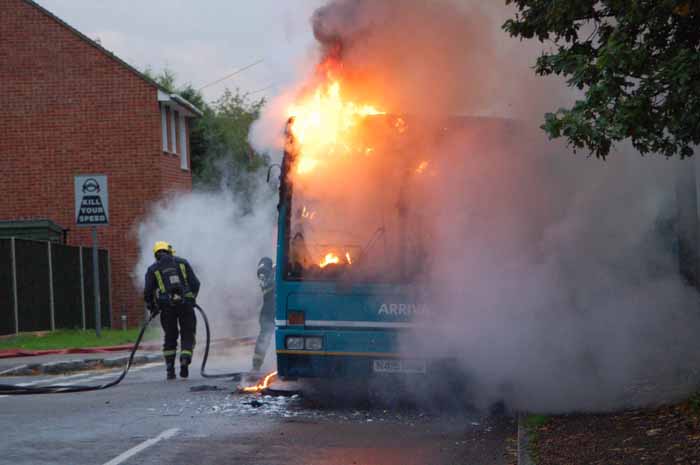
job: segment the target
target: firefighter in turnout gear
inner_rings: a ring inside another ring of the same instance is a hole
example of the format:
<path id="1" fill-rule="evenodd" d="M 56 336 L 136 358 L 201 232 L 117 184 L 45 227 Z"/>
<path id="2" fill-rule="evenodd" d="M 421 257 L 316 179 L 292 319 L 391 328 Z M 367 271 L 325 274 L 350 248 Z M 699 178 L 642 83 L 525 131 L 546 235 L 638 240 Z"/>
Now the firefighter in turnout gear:
<path id="1" fill-rule="evenodd" d="M 149 267 L 145 277 L 144 298 L 147 307 L 152 315 L 159 313 L 164 333 L 163 355 L 166 363 L 167 379 L 175 379 L 175 360 L 177 352 L 178 335 L 180 338 L 181 346 L 180 355 L 180 376 L 186 379 L 189 375 L 188 367 L 191 362 L 193 350 L 195 343 L 196 319 L 194 311 L 195 299 L 199 291 L 200 283 L 189 263 L 184 259 L 174 256 L 174 251 L 171 245 L 163 241 L 159 241 L 154 244 L 153 251 L 156 262 Z"/>
<path id="2" fill-rule="evenodd" d="M 259 280 L 263 296 L 263 301 L 259 316 L 260 332 L 256 341 L 252 364 L 252 370 L 255 372 L 259 371 L 262 366 L 267 350 L 274 332 L 274 303 L 275 299 L 274 294 L 274 272 L 275 268 L 272 261 L 269 257 L 264 257 L 258 262 L 257 272 L 257 276 Z"/>

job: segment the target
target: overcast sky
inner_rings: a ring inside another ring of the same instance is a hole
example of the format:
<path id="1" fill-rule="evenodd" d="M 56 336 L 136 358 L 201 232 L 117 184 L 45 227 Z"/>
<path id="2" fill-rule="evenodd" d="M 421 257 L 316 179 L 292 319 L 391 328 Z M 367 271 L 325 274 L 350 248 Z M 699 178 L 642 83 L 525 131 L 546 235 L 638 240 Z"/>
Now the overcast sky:
<path id="1" fill-rule="evenodd" d="M 101 44 L 132 65 L 141 70 L 150 65 L 157 72 L 167 66 L 175 72 L 180 82 L 190 82 L 196 87 L 201 87 L 260 59 L 265 61 L 234 77 L 204 90 L 205 97 L 209 100 L 215 99 L 227 87 L 240 89 L 251 92 L 273 85 L 268 89 L 255 95 L 269 97 L 283 90 L 284 84 L 290 82 L 312 55 L 314 47 L 309 17 L 324 0 L 296 0 L 290 1 L 268 0 L 209 0 L 198 2 L 179 0 L 121 0 L 117 1 L 93 0 L 36 0 L 44 7 L 91 38 L 100 40 Z"/>

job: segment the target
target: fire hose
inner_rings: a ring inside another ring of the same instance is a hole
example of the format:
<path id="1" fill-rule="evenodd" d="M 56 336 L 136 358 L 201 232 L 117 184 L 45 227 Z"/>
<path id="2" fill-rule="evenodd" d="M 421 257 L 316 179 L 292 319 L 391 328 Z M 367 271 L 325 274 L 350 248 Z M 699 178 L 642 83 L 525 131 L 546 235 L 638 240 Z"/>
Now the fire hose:
<path id="1" fill-rule="evenodd" d="M 201 307 L 197 304 L 193 305 L 200 313 L 203 319 L 205 324 L 206 334 L 206 340 L 205 349 L 201 366 L 200 373 L 203 378 L 231 378 L 236 381 L 241 379 L 242 373 L 238 372 L 229 373 L 213 374 L 206 374 L 205 369 L 208 358 L 210 347 L 210 328 L 207 316 Z"/>
<path id="2" fill-rule="evenodd" d="M 143 323 L 128 360 L 120 375 L 112 381 L 98 385 L 57 384 L 42 386 L 25 386 L 6 384 L 0 384 L 0 395 L 19 395 L 42 394 L 74 393 L 101 390 L 110 388 L 119 384 L 125 377 L 131 367 L 135 354 L 139 347 L 146 329 L 158 313 L 154 313 Z M 241 378 L 242 373 L 238 372 L 234 373 L 208 374 L 205 371 L 207 361 L 210 347 L 210 328 L 208 320 L 204 311 L 199 305 L 195 304 L 195 306 L 202 316 L 205 323 L 206 335 L 206 340 L 204 356 L 200 370 L 202 377 L 209 378 L 232 378 L 236 380 Z"/>

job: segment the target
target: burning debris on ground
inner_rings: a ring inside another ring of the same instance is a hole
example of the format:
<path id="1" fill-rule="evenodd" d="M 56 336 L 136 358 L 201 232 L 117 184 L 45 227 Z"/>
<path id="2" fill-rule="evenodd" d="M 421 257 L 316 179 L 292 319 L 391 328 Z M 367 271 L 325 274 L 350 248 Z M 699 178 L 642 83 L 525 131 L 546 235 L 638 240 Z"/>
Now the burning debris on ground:
<path id="1" fill-rule="evenodd" d="M 242 415 L 273 417 L 288 419 L 309 419 L 317 421 L 360 423 L 397 423 L 411 427 L 444 422 L 461 422 L 467 427 L 479 427 L 486 424 L 485 429 L 491 420 L 483 414 L 475 411 L 431 412 L 414 406 L 392 407 L 379 403 L 375 404 L 369 400 L 360 404 L 350 404 L 340 401 L 329 405 L 328 400 L 295 394 L 288 396 L 276 396 L 259 394 L 241 394 L 227 395 L 220 392 L 204 392 L 198 398 L 164 404 L 159 414 L 169 416 L 206 416 L 211 415 L 236 417 Z"/>
<path id="2" fill-rule="evenodd" d="M 246 387 L 240 386 L 237 388 L 239 393 L 245 393 L 250 394 L 263 392 L 270 387 L 270 384 L 276 380 L 277 376 L 277 372 L 275 371 L 263 376 L 258 383 L 252 386 L 248 386 Z"/>
<path id="3" fill-rule="evenodd" d="M 255 378 L 256 382 L 246 390 L 240 386 L 233 388 L 229 383 L 221 383 L 193 386 L 189 391 L 193 394 L 183 399 L 163 402 L 159 409 L 148 409 L 154 415 L 193 417 L 214 415 L 233 418 L 240 415 L 260 416 L 276 418 L 337 422 L 364 423 L 391 423 L 404 424 L 409 427 L 448 422 L 460 422 L 468 426 L 474 427 L 490 422 L 486 413 L 469 408 L 447 408 L 442 403 L 418 402 L 412 394 L 410 387 L 399 383 L 391 383 L 396 389 L 392 393 L 381 389 L 385 382 L 377 382 L 366 385 L 348 380 L 343 382 L 333 381 L 309 383 L 278 381 L 274 371 L 263 376 Z M 461 394 L 453 391 L 453 397 L 458 398 Z"/>

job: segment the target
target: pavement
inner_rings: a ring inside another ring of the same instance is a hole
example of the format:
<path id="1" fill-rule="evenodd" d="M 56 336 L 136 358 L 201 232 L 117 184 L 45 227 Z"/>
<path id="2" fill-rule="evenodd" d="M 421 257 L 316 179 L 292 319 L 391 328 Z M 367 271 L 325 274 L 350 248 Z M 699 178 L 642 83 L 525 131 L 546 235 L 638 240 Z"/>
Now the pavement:
<path id="1" fill-rule="evenodd" d="M 516 422 L 510 417 L 497 417 L 462 409 L 440 409 L 433 405 L 421 407 L 400 402 L 378 402 L 362 394 L 353 397 L 335 389 L 318 389 L 315 384 L 290 385 L 280 382 L 274 388 L 301 390 L 301 395 L 282 397 L 238 394 L 232 381 L 201 379 L 198 373 L 199 360 L 195 359 L 191 379 L 166 382 L 163 362 L 151 362 L 133 368 L 121 384 L 106 390 L 82 393 L 0 397 L 0 462 L 20 465 L 66 463 L 115 465 L 137 463 L 141 464 L 242 463 L 254 465 L 349 464 L 380 465 L 500 464 L 508 463 L 504 457 L 506 442 L 516 433 Z M 69 374 L 3 377 L 3 382 L 38 386 L 55 383 L 96 384 L 118 374 L 119 368 L 110 368 Z M 211 372 L 245 371 L 250 365 L 252 346 L 240 346 L 216 350 L 206 369 Z M 386 383 L 387 392 L 394 388 L 393 383 Z"/>
<path id="2" fill-rule="evenodd" d="M 64 374 L 90 370 L 118 367 L 123 367 L 127 362 L 132 350 L 106 350 L 111 348 L 104 348 L 105 352 L 97 352 L 98 348 L 93 348 L 94 352 L 90 353 L 68 353 L 0 358 L 0 377 L 7 376 L 26 376 L 46 374 Z M 160 350 L 160 344 L 149 342 L 141 347 L 133 359 L 132 366 L 140 365 L 163 360 Z M 254 337 L 241 337 L 237 338 L 220 338 L 212 341 L 211 350 L 219 350 L 233 347 L 250 345 L 254 343 Z M 198 350 L 204 350 L 200 346 Z"/>

